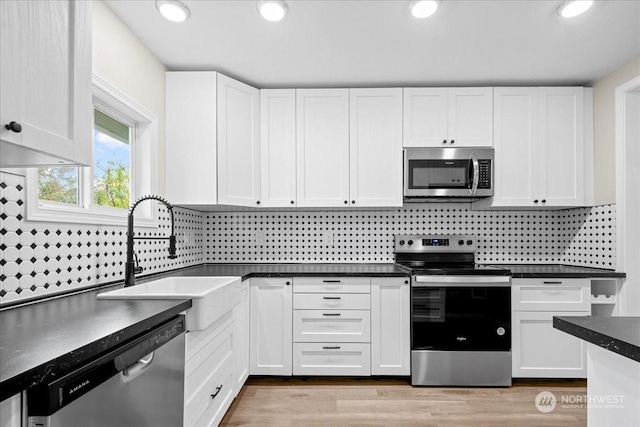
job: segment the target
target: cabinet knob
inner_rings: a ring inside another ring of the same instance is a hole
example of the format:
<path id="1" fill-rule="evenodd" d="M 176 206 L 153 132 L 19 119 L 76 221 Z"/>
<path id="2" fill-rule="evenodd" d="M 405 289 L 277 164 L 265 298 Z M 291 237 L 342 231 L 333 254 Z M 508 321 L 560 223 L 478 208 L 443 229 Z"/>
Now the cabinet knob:
<path id="1" fill-rule="evenodd" d="M 293 199 L 292 201 L 291 199 L 290 204 L 292 204 L 293 206 L 294 202 Z"/>
<path id="2" fill-rule="evenodd" d="M 346 200 L 345 199 L 344 204 L 348 204 L 348 201 Z"/>
<path id="3" fill-rule="evenodd" d="M 540 202 L 545 203 L 546 203 L 546 199 L 544 199 Z"/>
<path id="4" fill-rule="evenodd" d="M 539 202 L 538 199 L 535 199 L 534 202 L 535 203 L 537 204 Z"/>
<path id="5" fill-rule="evenodd" d="M 260 201 L 259 200 L 255 202 L 257 203 L 255 204 L 260 205 Z"/>
<path id="6" fill-rule="evenodd" d="M 409 284 L 409 282 L 410 281 L 406 280 L 405 279 L 404 284 Z"/>
<path id="7" fill-rule="evenodd" d="M 20 123 L 13 121 L 12 120 L 9 124 L 5 124 L 5 127 L 6 129 L 16 133 L 20 133 L 22 131 L 22 127 Z"/>
<path id="8" fill-rule="evenodd" d="M 456 143 L 454 142 L 456 141 L 452 139 L 450 142 L 452 144 Z"/>
<path id="9" fill-rule="evenodd" d="M 290 282 L 288 281 L 284 283 L 286 284 L 285 285 L 289 286 L 290 284 Z"/>
<path id="10" fill-rule="evenodd" d="M 447 141 L 445 138 L 443 141 L 443 144 L 446 144 L 447 142 Z"/>
<path id="11" fill-rule="evenodd" d="M 354 204 L 355 204 L 355 200 L 352 200 L 351 203 Z"/>

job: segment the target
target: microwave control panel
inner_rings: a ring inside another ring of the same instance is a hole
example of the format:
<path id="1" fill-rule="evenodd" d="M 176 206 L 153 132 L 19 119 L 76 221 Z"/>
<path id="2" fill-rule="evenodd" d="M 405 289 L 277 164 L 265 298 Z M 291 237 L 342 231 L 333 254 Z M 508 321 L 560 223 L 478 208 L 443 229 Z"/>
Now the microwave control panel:
<path id="1" fill-rule="evenodd" d="M 479 169 L 479 178 L 478 189 L 491 189 L 491 159 L 478 159 Z"/>

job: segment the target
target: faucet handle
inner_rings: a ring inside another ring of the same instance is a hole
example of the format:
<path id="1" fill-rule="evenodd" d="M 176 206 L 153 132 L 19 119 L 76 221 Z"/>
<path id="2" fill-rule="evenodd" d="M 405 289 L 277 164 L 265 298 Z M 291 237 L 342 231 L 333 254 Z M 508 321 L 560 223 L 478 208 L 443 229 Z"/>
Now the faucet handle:
<path id="1" fill-rule="evenodd" d="M 137 253 L 134 253 L 135 263 L 135 265 L 133 269 L 134 274 L 139 274 L 143 272 L 144 270 L 144 268 L 139 265 L 139 261 L 138 258 Z"/>

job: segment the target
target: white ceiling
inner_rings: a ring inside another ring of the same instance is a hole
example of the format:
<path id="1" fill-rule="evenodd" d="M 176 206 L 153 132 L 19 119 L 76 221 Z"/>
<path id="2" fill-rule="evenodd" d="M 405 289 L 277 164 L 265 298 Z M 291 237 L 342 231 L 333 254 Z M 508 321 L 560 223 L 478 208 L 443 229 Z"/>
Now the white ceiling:
<path id="1" fill-rule="evenodd" d="M 424 20 L 413 19 L 408 12 L 408 0 L 288 0 L 289 12 L 283 21 L 276 23 L 264 21 L 257 12 L 255 0 L 183 0 L 191 10 L 191 19 L 181 24 L 165 20 L 157 13 L 152 0 L 106 0 L 106 2 L 170 70 L 216 70 L 260 88 L 291 87 L 328 87 L 486 85 L 578 85 L 589 84 L 640 54 L 640 0 L 600 0 L 585 14 L 572 19 L 560 19 L 555 12 L 560 0 L 467 0 L 443 0 L 436 14 Z"/>

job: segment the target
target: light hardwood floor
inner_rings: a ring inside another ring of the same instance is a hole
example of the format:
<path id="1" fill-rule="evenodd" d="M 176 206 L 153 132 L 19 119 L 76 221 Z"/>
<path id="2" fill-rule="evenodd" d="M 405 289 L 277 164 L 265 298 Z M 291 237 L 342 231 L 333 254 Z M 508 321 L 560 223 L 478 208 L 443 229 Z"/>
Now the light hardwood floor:
<path id="1" fill-rule="evenodd" d="M 561 404 L 562 396 L 586 395 L 586 380 L 539 381 L 535 380 L 517 381 L 509 388 L 473 388 L 411 387 L 405 379 L 345 378 L 252 378 L 247 382 L 222 421 L 221 426 L 420 426 L 424 427 L 455 426 L 530 426 L 563 427 L 586 426 L 586 407 L 571 408 Z M 551 391 L 559 402 L 551 413 L 543 413 L 537 410 L 533 400 L 540 391 Z"/>

